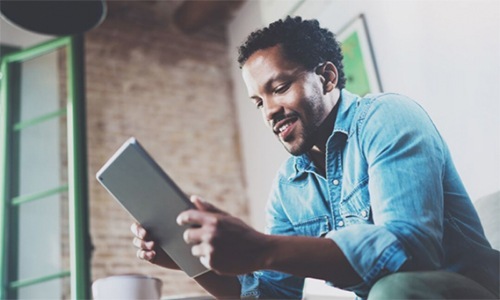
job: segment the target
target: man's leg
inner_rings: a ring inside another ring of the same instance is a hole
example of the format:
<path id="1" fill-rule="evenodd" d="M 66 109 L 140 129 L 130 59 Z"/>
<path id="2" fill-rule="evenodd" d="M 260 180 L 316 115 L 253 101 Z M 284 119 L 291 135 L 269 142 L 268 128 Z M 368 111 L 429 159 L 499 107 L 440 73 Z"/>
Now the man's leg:
<path id="1" fill-rule="evenodd" d="M 484 287 L 472 280 L 459 274 L 443 271 L 430 271 L 428 272 L 403 272 L 392 274 L 382 278 L 374 284 L 368 296 L 368 300 L 403 299 L 498 299 Z"/>

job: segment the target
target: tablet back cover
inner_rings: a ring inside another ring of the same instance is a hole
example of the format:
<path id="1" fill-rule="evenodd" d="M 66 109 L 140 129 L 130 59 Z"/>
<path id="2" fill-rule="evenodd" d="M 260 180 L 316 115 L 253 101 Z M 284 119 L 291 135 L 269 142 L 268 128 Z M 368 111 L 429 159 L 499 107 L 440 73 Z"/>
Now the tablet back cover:
<path id="1" fill-rule="evenodd" d="M 131 215 L 146 229 L 153 239 L 160 243 L 161 247 L 178 265 L 184 271 L 192 278 L 208 271 L 197 258 L 191 255 L 191 246 L 186 244 L 183 239 L 183 232 L 187 227 L 178 225 L 175 220 L 181 212 L 194 207 L 184 194 L 140 145 L 134 137 L 126 142 L 100 170 L 96 176 L 98 180 Z"/>

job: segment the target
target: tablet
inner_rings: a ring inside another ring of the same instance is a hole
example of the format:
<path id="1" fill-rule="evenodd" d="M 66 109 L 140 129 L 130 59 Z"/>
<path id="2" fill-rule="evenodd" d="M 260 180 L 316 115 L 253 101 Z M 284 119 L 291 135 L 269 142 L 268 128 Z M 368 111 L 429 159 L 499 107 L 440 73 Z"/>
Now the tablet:
<path id="1" fill-rule="evenodd" d="M 151 236 L 179 267 L 191 277 L 195 277 L 208 271 L 200 262 L 198 258 L 191 254 L 191 246 L 185 243 L 183 239 L 183 234 L 187 226 L 179 226 L 176 222 L 176 218 L 181 212 L 195 207 L 187 197 L 144 149 L 135 138 L 129 138 L 96 174 L 97 179 L 108 191 L 128 212 L 139 223 L 146 229 Z"/>

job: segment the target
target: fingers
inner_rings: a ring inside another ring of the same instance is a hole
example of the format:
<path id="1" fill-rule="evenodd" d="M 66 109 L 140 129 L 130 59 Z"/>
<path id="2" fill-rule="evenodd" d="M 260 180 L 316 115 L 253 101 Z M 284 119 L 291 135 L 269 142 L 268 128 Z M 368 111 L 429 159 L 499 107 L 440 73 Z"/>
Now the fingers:
<path id="1" fill-rule="evenodd" d="M 130 229 L 135 236 L 141 239 L 147 238 L 146 237 L 147 233 L 145 229 L 139 224 L 135 222 L 131 225 Z"/>
<path id="2" fill-rule="evenodd" d="M 213 234 L 209 231 L 206 230 L 202 228 L 192 228 L 184 231 L 183 236 L 184 241 L 188 244 L 199 244 L 203 242 L 210 242 L 212 238 Z"/>
<path id="3" fill-rule="evenodd" d="M 147 241 L 143 239 L 146 238 L 147 234 L 146 230 L 138 223 L 133 223 L 130 228 L 132 232 L 135 236 L 133 240 L 133 245 L 138 248 L 137 253 L 136 251 L 136 256 L 140 259 L 148 261 L 152 261 L 155 257 L 157 253 L 153 250 L 155 246 L 154 241 Z"/>
<path id="4" fill-rule="evenodd" d="M 195 206 L 198 210 L 211 212 L 218 213 L 226 214 L 225 212 L 219 209 L 213 205 L 207 202 L 200 197 L 195 195 L 190 196 L 190 200 Z"/>
<path id="5" fill-rule="evenodd" d="M 212 269 L 211 262 L 210 248 L 208 245 L 204 244 L 200 244 L 200 245 L 193 246 L 191 250 L 193 256 L 198 257 L 199 257 L 200 262 L 208 269 Z"/>
<path id="6" fill-rule="evenodd" d="M 154 241 L 146 241 L 135 237 L 133 240 L 133 245 L 138 248 L 140 249 L 147 250 L 153 250 L 154 248 Z"/>
<path id="7" fill-rule="evenodd" d="M 211 270 L 212 268 L 210 262 L 210 258 L 206 256 L 202 256 L 201 258 L 200 256 L 200 261 L 202 265 L 206 267 L 207 269 Z"/>
<path id="8" fill-rule="evenodd" d="M 176 222 L 180 225 L 194 225 L 213 224 L 213 222 L 216 222 L 216 217 L 210 213 L 205 211 L 195 210 L 188 210 L 179 214 L 179 215 L 176 220 Z"/>
<path id="9" fill-rule="evenodd" d="M 153 261 L 156 255 L 156 251 L 154 250 L 153 250 L 155 245 L 153 241 L 145 241 L 136 237 L 133 240 L 133 245 L 138 248 L 139 248 L 136 253 L 136 256 L 140 259 L 149 261 Z"/>
<path id="10" fill-rule="evenodd" d="M 191 248 L 192 255 L 198 257 L 200 257 L 209 256 L 211 252 L 212 248 L 210 245 L 204 243 L 202 244 L 196 245 Z"/>
<path id="11" fill-rule="evenodd" d="M 195 195 L 191 195 L 190 197 L 190 201 L 194 204 L 197 209 L 205 211 L 209 211 L 213 206 L 207 202 L 205 201 L 200 197 Z"/>
<path id="12" fill-rule="evenodd" d="M 149 251 L 146 251 L 142 249 L 138 249 L 136 255 L 139 259 L 145 260 L 147 261 L 151 261 L 155 258 L 156 254 L 157 253 L 153 250 Z"/>

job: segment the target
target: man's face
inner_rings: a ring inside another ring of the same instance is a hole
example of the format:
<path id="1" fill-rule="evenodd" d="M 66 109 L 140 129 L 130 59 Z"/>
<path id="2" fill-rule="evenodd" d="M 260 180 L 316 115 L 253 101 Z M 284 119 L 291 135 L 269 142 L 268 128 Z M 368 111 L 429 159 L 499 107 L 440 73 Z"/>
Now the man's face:
<path id="1" fill-rule="evenodd" d="M 277 45 L 266 49 L 260 50 L 251 55 L 242 68 L 242 74 L 250 97 L 256 106 L 261 110 L 264 120 L 268 124 L 285 148 L 293 155 L 300 155 L 308 151 L 313 147 L 318 129 L 333 107 L 325 99 L 322 77 L 312 71 L 308 71 L 302 66 L 286 59 L 282 53 L 281 46 Z"/>

